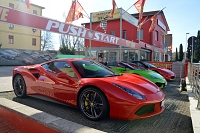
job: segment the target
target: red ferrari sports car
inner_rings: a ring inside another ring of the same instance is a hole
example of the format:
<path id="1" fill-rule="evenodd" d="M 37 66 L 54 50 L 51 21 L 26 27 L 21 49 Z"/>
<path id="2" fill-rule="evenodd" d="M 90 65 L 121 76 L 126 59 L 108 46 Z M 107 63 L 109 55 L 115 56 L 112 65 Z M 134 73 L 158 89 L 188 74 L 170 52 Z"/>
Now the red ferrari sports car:
<path id="1" fill-rule="evenodd" d="M 164 77 L 167 81 L 170 81 L 175 80 L 176 76 L 174 72 L 168 69 L 164 68 L 159 68 L 153 65 L 146 62 L 138 61 L 134 61 L 131 63 L 133 63 L 139 66 L 139 67 L 143 67 L 143 68 L 152 70 L 158 73 Z"/>
<path id="2" fill-rule="evenodd" d="M 99 120 L 109 116 L 112 118 L 123 119 L 128 120 L 144 118 L 150 117 L 162 113 L 165 107 L 164 104 L 164 98 L 165 96 L 162 90 L 159 89 L 155 84 L 148 80 L 140 76 L 132 74 L 123 74 L 123 75 L 115 73 L 105 66 L 97 62 L 85 59 L 60 59 L 30 66 L 19 66 L 14 68 L 13 73 L 13 88 L 16 96 L 21 98 L 30 95 L 35 96 L 37 95 L 42 96 L 60 103 L 70 105 L 74 107 L 79 108 L 85 117 L 91 120 Z"/>

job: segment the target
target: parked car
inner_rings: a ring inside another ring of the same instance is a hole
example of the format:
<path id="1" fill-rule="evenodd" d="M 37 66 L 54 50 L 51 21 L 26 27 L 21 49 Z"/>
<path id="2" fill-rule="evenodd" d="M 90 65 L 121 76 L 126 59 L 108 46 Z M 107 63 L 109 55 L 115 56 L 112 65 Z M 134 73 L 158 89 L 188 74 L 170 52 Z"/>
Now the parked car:
<path id="1" fill-rule="evenodd" d="M 24 51 L 22 52 L 29 55 L 32 54 L 32 51 L 28 50 L 26 50 Z"/>
<path id="2" fill-rule="evenodd" d="M 63 59 L 53 60 L 40 64 L 33 65 L 27 66 L 19 66 L 14 68 L 13 72 L 12 81 L 14 92 L 18 98 L 26 97 L 28 95 L 36 96 L 37 95 L 50 98 L 60 103 L 70 105 L 74 107 L 79 108 L 85 117 L 91 120 L 99 120 L 109 116 L 113 118 L 128 120 L 144 118 L 151 117 L 159 114 L 163 112 L 165 108 L 164 103 L 165 96 L 163 92 L 160 88 L 150 81 L 140 76 L 132 74 L 117 74 L 101 64 L 91 60 L 83 59 Z"/>
<path id="3" fill-rule="evenodd" d="M 6 52 L 16 57 L 16 56 L 20 56 L 21 55 L 13 50 L 9 49 L 8 49 L 4 51 Z"/>
<path id="4" fill-rule="evenodd" d="M 31 58 L 30 57 L 26 57 L 21 61 L 24 62 L 25 64 L 32 65 L 33 65 L 35 61 Z"/>
<path id="5" fill-rule="evenodd" d="M 168 69 L 164 68 L 159 68 L 149 63 L 140 61 L 133 61 L 132 63 L 136 64 L 140 67 L 145 67 L 143 68 L 148 69 L 156 72 L 163 76 L 167 81 L 170 81 L 175 80 L 176 76 L 176 74 L 172 71 Z"/>
<path id="6" fill-rule="evenodd" d="M 52 60 L 52 57 L 50 55 L 44 54 L 45 55 L 40 55 L 40 58 L 41 56 L 44 60 L 48 61 Z"/>
<path id="7" fill-rule="evenodd" d="M 162 89 L 167 85 L 167 82 L 164 77 L 157 73 L 153 71 L 149 70 L 147 70 L 136 68 L 128 64 L 129 63 L 122 62 L 116 63 L 118 62 L 108 62 L 107 65 L 112 70 L 117 73 L 131 73 L 139 75 L 147 79 L 156 84 L 156 85 Z"/>
<path id="8" fill-rule="evenodd" d="M 20 56 L 21 52 L 20 51 L 16 49 L 13 49 L 11 50 L 19 54 Z"/>
<path id="9" fill-rule="evenodd" d="M 14 60 L 15 58 L 15 56 L 4 51 L 0 51 L 0 53 L 1 57 L 2 57 L 9 60 Z"/>
<path id="10" fill-rule="evenodd" d="M 38 54 L 33 54 L 29 57 L 35 60 L 39 58 L 41 56 Z"/>

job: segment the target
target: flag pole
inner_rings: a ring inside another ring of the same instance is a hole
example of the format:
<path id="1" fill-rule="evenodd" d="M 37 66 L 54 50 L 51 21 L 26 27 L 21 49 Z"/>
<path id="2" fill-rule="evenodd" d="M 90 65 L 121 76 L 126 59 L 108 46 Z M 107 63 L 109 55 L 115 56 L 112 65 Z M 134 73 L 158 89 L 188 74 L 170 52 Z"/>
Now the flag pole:
<path id="1" fill-rule="evenodd" d="M 72 20 L 74 21 L 75 12 L 76 8 L 76 2 L 78 1 L 74 0 L 71 1 L 74 2 L 75 1 L 75 5 L 73 13 L 73 17 Z"/>
<path id="2" fill-rule="evenodd" d="M 133 7 L 133 5 L 127 9 L 126 12 L 131 8 Z M 122 14 L 123 15 L 125 12 Z"/>
<path id="3" fill-rule="evenodd" d="M 19 0 L 17 5 L 15 9 L 17 9 L 20 3 L 20 0 Z"/>
<path id="4" fill-rule="evenodd" d="M 145 20 L 148 16 L 143 20 L 143 23 L 142 21 L 141 26 L 147 22 L 150 18 L 148 18 L 145 22 Z M 155 14 L 152 16 L 156 16 L 154 15 L 158 14 L 166 8 L 165 6 L 162 10 L 160 10 Z"/>
<path id="5" fill-rule="evenodd" d="M 90 19 L 90 17 L 80 3 L 79 5 L 81 6 L 84 11 L 86 13 L 86 15 L 83 15 Z M 77 1 L 78 2 L 78 0 Z M 87 16 L 86 15 L 87 15 Z"/>
<path id="6" fill-rule="evenodd" d="M 120 14 L 120 38 L 122 38 L 122 15 L 123 15 L 121 11 L 123 10 L 119 11 L 118 5 L 117 7 L 116 1 L 115 3 Z M 119 61 L 121 61 L 121 60 L 122 56 L 121 58 L 122 54 L 122 46 L 120 44 L 119 49 Z M 122 8 L 121 7 L 121 9 L 122 9 Z"/>
<path id="7" fill-rule="evenodd" d="M 92 55 L 90 54 L 92 54 L 91 50 L 92 42 L 90 38 L 89 43 L 89 55 L 90 53 L 89 57 L 90 55 L 90 59 L 92 59 Z M 90 32 L 92 29 L 92 13 L 90 13 Z"/>

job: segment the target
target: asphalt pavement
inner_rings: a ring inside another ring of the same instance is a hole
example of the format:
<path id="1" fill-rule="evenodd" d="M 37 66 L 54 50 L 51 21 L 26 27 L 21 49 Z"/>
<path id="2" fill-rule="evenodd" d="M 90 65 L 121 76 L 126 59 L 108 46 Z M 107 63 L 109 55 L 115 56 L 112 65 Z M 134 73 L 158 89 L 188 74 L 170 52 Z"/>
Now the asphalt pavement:
<path id="1" fill-rule="evenodd" d="M 162 133 L 160 132 L 167 133 L 200 133 L 200 122 L 198 121 L 200 116 L 200 111 L 195 109 L 196 103 L 195 99 L 192 98 L 192 95 L 188 95 L 187 91 L 180 92 L 180 82 L 179 78 L 174 81 L 168 82 L 168 85 L 163 90 L 166 96 L 165 103 L 166 109 L 162 114 L 152 117 L 144 119 L 128 121 L 119 120 L 115 119 L 110 119 L 110 118 L 97 122 L 88 120 L 83 116 L 79 110 L 71 107 L 49 102 L 31 97 L 28 97 L 24 99 L 17 98 L 12 91 L 12 87 L 11 83 L 12 79 L 12 71 L 13 67 L 0 67 L 0 98 L 4 98 L 10 101 L 15 102 L 46 113 L 55 117 L 78 125 L 84 127 L 89 127 L 93 129 L 93 131 L 102 131 L 112 133 L 119 133 L 123 132 L 132 133 Z M 191 94 L 191 91 L 189 91 L 189 94 Z M 195 115 L 190 113 L 195 113 Z M 190 86 L 187 87 L 190 88 Z M 1 105 L 1 100 L 0 103 Z"/>

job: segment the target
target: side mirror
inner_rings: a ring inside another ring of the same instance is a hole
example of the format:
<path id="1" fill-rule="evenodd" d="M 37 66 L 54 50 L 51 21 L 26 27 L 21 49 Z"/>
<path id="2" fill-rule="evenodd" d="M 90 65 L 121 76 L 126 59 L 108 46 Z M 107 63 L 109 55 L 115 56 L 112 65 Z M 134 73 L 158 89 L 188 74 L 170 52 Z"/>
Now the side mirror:
<path id="1" fill-rule="evenodd" d="M 61 72 L 57 74 L 58 79 L 59 78 L 70 79 L 70 77 L 65 73 Z"/>

